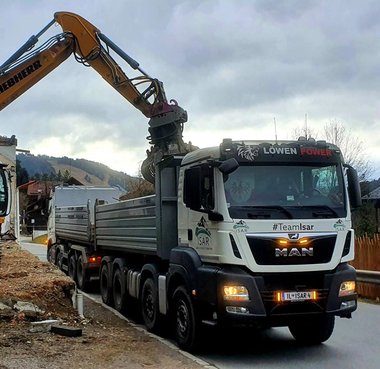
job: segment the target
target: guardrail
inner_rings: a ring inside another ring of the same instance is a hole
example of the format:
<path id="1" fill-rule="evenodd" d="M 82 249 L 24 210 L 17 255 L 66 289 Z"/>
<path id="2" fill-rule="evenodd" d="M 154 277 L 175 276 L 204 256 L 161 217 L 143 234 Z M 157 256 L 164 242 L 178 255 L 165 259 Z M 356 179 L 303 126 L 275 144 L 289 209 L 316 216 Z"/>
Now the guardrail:
<path id="1" fill-rule="evenodd" d="M 380 284 L 380 272 L 378 271 L 358 270 L 356 270 L 357 277 L 357 281 L 360 282 L 376 284 Z"/>

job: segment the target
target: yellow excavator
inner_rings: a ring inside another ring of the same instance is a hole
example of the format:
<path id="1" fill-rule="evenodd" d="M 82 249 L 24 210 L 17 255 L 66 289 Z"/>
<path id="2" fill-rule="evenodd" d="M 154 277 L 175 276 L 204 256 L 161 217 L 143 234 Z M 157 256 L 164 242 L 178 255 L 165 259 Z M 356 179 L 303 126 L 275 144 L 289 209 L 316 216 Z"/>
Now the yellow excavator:
<path id="1" fill-rule="evenodd" d="M 0 111 L 56 68 L 72 54 L 77 61 L 96 70 L 105 80 L 136 108 L 140 110 L 149 120 L 149 142 L 152 146 L 147 152 L 147 157 L 142 164 L 141 171 L 145 179 L 154 184 L 154 163 L 167 155 L 183 154 L 193 150 L 193 146 L 184 142 L 182 135 L 184 124 L 187 120 L 187 112 L 177 104 L 175 100 L 167 101 L 162 82 L 155 78 L 151 77 L 141 69 L 139 63 L 129 56 L 97 28 L 85 19 L 76 14 L 68 12 L 56 12 L 53 20 L 42 29 L 38 34 L 34 35 L 7 60 L 0 67 Z M 63 32 L 49 39 L 41 45 L 37 46 L 40 36 L 48 30 L 54 23 L 58 23 L 62 28 Z M 129 78 L 111 55 L 111 49 L 140 75 Z"/>

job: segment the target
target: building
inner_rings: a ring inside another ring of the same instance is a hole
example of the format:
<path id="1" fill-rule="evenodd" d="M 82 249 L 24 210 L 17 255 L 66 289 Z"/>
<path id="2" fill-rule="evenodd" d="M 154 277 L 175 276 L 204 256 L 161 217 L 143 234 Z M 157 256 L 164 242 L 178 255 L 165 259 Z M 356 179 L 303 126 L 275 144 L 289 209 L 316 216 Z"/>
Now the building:
<path id="1" fill-rule="evenodd" d="M 375 211 L 376 231 L 378 233 L 380 233 L 380 187 L 378 187 L 366 195 L 362 197 L 363 202 L 369 202 L 373 204 Z"/>
<path id="2" fill-rule="evenodd" d="M 42 181 L 32 180 L 18 187 L 19 198 L 20 220 L 21 232 L 30 234 L 34 230 L 46 230 L 48 214 L 48 204 L 51 191 L 55 186 L 62 183 L 55 181 Z M 67 182 L 68 186 L 73 184 L 77 185 L 83 185 L 81 182 L 71 176 Z"/>

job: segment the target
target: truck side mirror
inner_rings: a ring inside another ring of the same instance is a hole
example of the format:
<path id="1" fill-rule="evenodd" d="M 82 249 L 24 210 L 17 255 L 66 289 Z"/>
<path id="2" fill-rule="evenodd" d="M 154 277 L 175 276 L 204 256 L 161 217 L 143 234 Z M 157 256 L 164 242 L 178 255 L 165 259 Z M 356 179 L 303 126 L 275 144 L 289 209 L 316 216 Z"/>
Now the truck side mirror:
<path id="1" fill-rule="evenodd" d="M 201 207 L 201 167 L 193 167 L 185 171 L 184 182 L 184 202 L 186 206 L 193 210 L 199 210 Z"/>
<path id="2" fill-rule="evenodd" d="M 218 167 L 218 168 L 222 173 L 227 175 L 230 174 L 236 170 L 239 166 L 239 164 L 235 158 L 231 158 L 222 162 Z"/>
<path id="3" fill-rule="evenodd" d="M 344 165 L 347 170 L 348 190 L 348 192 L 350 203 L 351 208 L 357 208 L 361 206 L 362 205 L 361 194 L 360 186 L 358 177 L 357 172 L 352 166 L 345 164 L 347 165 Z"/>

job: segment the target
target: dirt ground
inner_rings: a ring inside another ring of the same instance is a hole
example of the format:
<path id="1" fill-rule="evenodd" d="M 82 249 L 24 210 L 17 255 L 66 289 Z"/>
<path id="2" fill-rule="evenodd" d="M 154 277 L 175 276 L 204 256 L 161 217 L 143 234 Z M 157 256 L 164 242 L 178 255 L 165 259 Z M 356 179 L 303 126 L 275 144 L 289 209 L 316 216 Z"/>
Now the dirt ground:
<path id="1" fill-rule="evenodd" d="M 195 369 L 205 367 L 201 362 L 196 362 L 176 349 L 168 346 L 142 331 L 138 330 L 126 321 L 121 319 L 98 303 L 84 297 L 84 319 L 80 318 L 72 306 L 71 293 L 74 288 L 73 282 L 53 265 L 41 261 L 26 251 L 22 250 L 14 241 L 1 242 L 2 255 L 0 257 L 0 369 L 32 369 L 36 368 L 63 369 L 83 369 L 128 368 L 132 369 L 151 368 Z M 67 337 L 49 331 L 43 332 L 33 332 L 32 321 L 59 319 L 61 325 L 82 329 L 82 335 L 78 337 Z M 15 305 L 18 301 L 34 303 L 35 311 L 19 311 Z"/>

